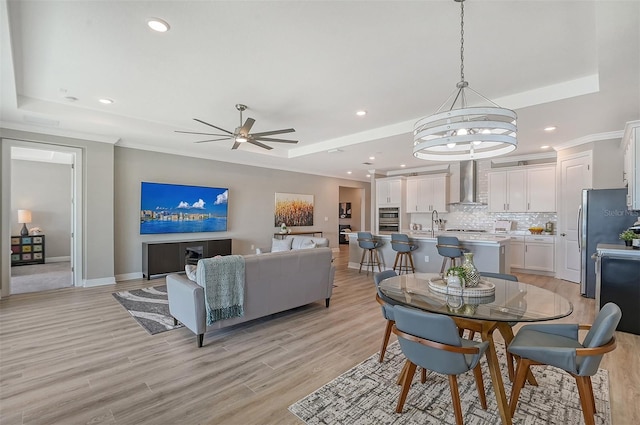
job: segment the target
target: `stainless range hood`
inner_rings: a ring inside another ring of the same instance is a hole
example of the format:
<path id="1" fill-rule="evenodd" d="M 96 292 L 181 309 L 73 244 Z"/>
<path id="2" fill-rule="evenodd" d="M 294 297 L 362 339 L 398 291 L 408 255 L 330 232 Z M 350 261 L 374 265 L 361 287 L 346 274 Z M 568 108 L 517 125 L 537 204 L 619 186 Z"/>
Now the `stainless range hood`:
<path id="1" fill-rule="evenodd" d="M 476 161 L 471 160 L 469 161 L 460 161 L 460 201 L 458 202 L 452 203 L 452 205 L 487 205 L 477 201 L 477 166 Z"/>

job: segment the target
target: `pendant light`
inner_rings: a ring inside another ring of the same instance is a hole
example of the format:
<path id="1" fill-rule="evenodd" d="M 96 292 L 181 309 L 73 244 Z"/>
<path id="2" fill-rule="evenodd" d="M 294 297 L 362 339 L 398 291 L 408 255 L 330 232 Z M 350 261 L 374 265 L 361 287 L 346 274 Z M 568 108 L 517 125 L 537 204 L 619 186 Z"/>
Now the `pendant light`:
<path id="1" fill-rule="evenodd" d="M 437 161 L 458 161 L 488 158 L 506 154 L 516 149 L 516 122 L 517 116 L 515 112 L 501 107 L 474 90 L 470 88 L 464 76 L 464 0 L 453 0 L 460 3 L 461 13 L 460 82 L 456 83 L 456 88 L 449 97 L 433 115 L 421 119 L 414 125 L 414 156 L 421 159 Z M 484 102 L 484 106 L 468 107 L 467 93 L 480 97 L 480 105 Z M 453 102 L 448 110 L 442 110 L 453 98 Z"/>

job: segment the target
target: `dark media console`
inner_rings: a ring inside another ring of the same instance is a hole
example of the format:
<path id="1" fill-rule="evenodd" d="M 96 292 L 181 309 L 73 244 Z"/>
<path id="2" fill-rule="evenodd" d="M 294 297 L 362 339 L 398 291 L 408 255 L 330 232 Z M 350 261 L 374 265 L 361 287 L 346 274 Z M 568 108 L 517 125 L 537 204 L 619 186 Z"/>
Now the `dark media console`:
<path id="1" fill-rule="evenodd" d="M 214 239 L 208 240 L 170 241 L 147 242 L 143 242 L 143 246 L 142 262 L 143 276 L 149 280 L 152 275 L 157 275 L 184 271 L 186 264 L 197 264 L 198 259 L 212 257 L 218 255 L 230 255 L 232 252 L 232 244 L 231 239 Z"/>

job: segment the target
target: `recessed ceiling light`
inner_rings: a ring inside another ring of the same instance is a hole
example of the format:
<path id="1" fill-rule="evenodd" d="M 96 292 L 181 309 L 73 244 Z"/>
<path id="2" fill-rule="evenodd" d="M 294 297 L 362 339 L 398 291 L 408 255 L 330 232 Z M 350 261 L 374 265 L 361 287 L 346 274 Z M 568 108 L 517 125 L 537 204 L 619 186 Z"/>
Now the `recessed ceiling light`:
<path id="1" fill-rule="evenodd" d="M 370 174 L 366 174 L 366 177 L 369 178 L 372 176 Z"/>
<path id="2" fill-rule="evenodd" d="M 548 145 L 544 145 L 539 148 L 543 149 L 547 149 L 551 147 Z"/>
<path id="3" fill-rule="evenodd" d="M 352 174 L 352 171 L 347 171 L 347 174 Z"/>
<path id="4" fill-rule="evenodd" d="M 165 21 L 161 19 L 157 18 L 151 18 L 147 20 L 147 25 L 153 30 L 159 32 L 167 32 L 170 28 L 169 24 Z"/>
<path id="5" fill-rule="evenodd" d="M 406 164 L 401 164 L 400 167 L 402 168 L 406 167 Z"/>
<path id="6" fill-rule="evenodd" d="M 375 156 L 370 156 L 369 159 L 371 160 L 375 160 Z"/>
<path id="7" fill-rule="evenodd" d="M 544 128 L 544 131 L 550 132 L 556 130 L 557 127 L 553 126 L 549 126 Z"/>
<path id="8" fill-rule="evenodd" d="M 100 98 L 99 101 L 100 103 L 105 104 L 112 104 L 115 102 L 111 99 L 107 98 Z"/>
<path id="9" fill-rule="evenodd" d="M 363 110 L 359 110 L 361 111 L 357 111 L 356 114 L 358 116 L 365 116 L 367 113 L 367 111 Z"/>

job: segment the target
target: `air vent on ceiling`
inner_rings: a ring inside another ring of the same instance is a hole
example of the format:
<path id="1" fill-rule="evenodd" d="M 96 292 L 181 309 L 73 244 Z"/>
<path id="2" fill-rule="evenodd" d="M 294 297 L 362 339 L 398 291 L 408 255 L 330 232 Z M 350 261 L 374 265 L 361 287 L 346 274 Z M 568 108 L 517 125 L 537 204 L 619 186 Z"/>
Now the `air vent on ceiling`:
<path id="1" fill-rule="evenodd" d="M 361 164 L 368 165 L 373 165 L 373 163 L 369 162 L 364 162 Z"/>

